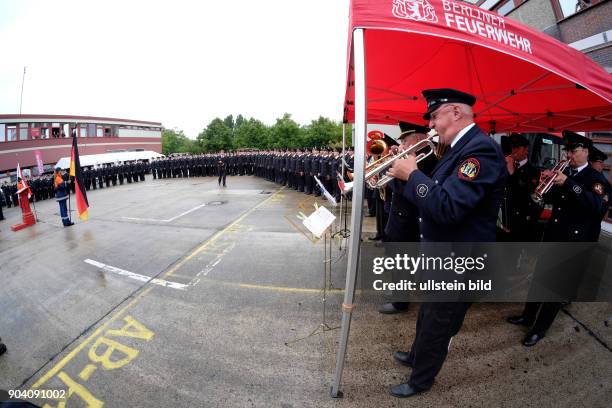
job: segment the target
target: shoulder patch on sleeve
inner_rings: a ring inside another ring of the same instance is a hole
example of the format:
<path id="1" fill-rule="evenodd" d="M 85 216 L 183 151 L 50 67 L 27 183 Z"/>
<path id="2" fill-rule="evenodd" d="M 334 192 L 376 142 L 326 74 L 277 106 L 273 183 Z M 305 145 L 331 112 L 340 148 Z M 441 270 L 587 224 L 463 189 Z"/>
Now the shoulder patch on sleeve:
<path id="1" fill-rule="evenodd" d="M 480 165 L 479 161 L 475 158 L 469 158 L 460 163 L 458 170 L 458 174 L 457 174 L 460 179 L 472 181 L 478 176 L 480 169 Z"/>
<path id="2" fill-rule="evenodd" d="M 592 188 L 595 193 L 601 196 L 602 195 L 604 194 L 604 188 L 602 183 L 596 182 L 593 186 Z"/>

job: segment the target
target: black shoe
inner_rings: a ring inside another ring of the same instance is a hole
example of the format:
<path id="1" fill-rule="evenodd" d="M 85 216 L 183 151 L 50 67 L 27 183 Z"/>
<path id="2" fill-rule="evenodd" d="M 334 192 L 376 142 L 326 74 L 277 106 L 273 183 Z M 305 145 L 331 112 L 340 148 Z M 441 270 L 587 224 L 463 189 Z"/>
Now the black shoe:
<path id="1" fill-rule="evenodd" d="M 522 315 L 517 315 L 519 316 L 511 316 L 506 319 L 508 323 L 510 323 L 516 325 L 531 326 L 532 322 Z"/>
<path id="2" fill-rule="evenodd" d="M 382 236 L 378 235 L 376 235 L 372 237 L 367 238 L 372 241 L 377 241 L 382 240 Z"/>
<path id="3" fill-rule="evenodd" d="M 523 338 L 522 344 L 527 347 L 531 347 L 536 345 L 543 337 L 544 339 L 544 335 L 534 334 L 530 334 L 528 333 L 524 339 Z"/>
<path id="4" fill-rule="evenodd" d="M 408 367 L 413 368 L 412 362 L 410 361 L 409 356 L 409 352 L 406 352 L 398 351 L 393 354 L 393 358 L 399 363 Z"/>
<path id="5" fill-rule="evenodd" d="M 4 344 L 0 342 L 0 355 L 4 354 L 7 350 L 7 348 Z"/>
<path id="6" fill-rule="evenodd" d="M 421 393 L 424 391 L 415 389 L 414 387 L 407 383 L 403 383 L 390 388 L 390 394 L 396 397 L 403 398 L 410 397 Z"/>
<path id="7" fill-rule="evenodd" d="M 74 223 L 72 222 L 69 223 L 64 225 L 64 227 L 68 227 L 74 225 Z"/>
<path id="8" fill-rule="evenodd" d="M 408 304 L 406 303 L 385 303 L 381 305 L 380 304 L 379 310 L 378 308 L 379 313 L 386 314 L 394 314 L 401 313 L 408 310 Z M 401 305 L 405 305 L 406 306 L 401 306 Z"/>

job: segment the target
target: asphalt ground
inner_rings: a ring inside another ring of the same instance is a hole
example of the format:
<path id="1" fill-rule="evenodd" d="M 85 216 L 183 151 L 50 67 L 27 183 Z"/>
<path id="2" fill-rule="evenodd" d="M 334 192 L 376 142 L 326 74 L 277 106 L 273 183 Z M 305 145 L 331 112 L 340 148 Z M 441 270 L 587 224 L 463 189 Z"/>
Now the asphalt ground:
<path id="1" fill-rule="evenodd" d="M 219 188 L 213 178 L 154 180 L 88 192 L 91 219 L 63 229 L 54 200 L 35 204 L 40 223 L 16 233 L 9 230 L 20 218 L 19 209 L 4 209 L 7 220 L 0 223 L 0 335 L 10 350 L 0 358 L 0 389 L 67 390 L 65 406 L 52 399 L 30 399 L 41 406 L 174 407 L 335 407 L 450 406 L 473 407 L 609 407 L 612 400 L 612 308 L 609 303 L 572 304 L 562 312 L 544 340 L 530 350 L 519 345 L 525 331 L 505 323 L 504 318 L 521 310 L 522 304 L 481 304 L 471 307 L 460 334 L 454 339 L 446 362 L 431 392 L 404 401 L 388 396 L 388 387 L 404 381 L 410 370 L 395 363 L 391 357 L 394 350 L 407 350 L 414 335 L 417 305 L 402 315 L 384 316 L 376 313 L 380 298 L 357 295 L 343 382 L 344 399 L 331 399 L 328 392 L 334 375 L 346 262 L 346 242 L 333 238 L 325 316 L 323 320 L 324 241 L 313 242 L 301 232 L 296 214 L 313 210 L 314 198 L 253 177 L 228 177 L 228 188 Z M 364 219 L 364 231 L 373 231 L 373 218 Z M 320 331 L 324 321 L 333 330 Z"/>

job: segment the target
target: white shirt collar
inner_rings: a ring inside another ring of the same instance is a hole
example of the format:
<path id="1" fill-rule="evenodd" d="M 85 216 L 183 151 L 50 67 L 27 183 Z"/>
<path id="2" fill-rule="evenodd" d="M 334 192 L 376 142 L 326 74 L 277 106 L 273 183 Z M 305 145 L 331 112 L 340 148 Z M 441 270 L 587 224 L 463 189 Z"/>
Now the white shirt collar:
<path id="1" fill-rule="evenodd" d="M 575 174 L 577 174 L 581 171 L 588 166 L 589 163 L 588 162 L 583 165 L 577 168 L 573 169 L 575 172 Z"/>
<path id="2" fill-rule="evenodd" d="M 475 125 L 475 123 L 471 123 L 465 127 L 460 131 L 459 131 L 457 135 L 451 143 L 450 147 L 453 148 L 462 137 Z"/>
<path id="3" fill-rule="evenodd" d="M 519 162 L 518 164 L 518 168 L 522 167 L 523 166 L 527 163 L 528 159 L 529 158 L 525 158 L 525 159 Z"/>

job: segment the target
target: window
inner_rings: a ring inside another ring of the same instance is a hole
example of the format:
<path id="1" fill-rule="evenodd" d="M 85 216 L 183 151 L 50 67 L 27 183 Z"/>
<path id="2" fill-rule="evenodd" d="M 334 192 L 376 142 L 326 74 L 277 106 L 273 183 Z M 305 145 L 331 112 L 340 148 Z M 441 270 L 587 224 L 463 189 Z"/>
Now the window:
<path id="1" fill-rule="evenodd" d="M 80 137 L 87 137 L 88 135 L 87 129 L 87 125 L 80 125 Z"/>
<path id="2" fill-rule="evenodd" d="M 500 6 L 496 10 L 499 15 L 504 16 L 506 15 L 515 8 L 515 5 L 514 0 L 508 0 L 508 1 L 504 3 Z"/>
<path id="3" fill-rule="evenodd" d="M 8 125 L 6 129 L 7 139 L 7 141 L 16 141 L 17 139 L 17 129 L 16 125 Z"/>
<path id="4" fill-rule="evenodd" d="M 111 128 L 109 127 L 104 127 L 104 137 L 111 137 Z"/>
<path id="5" fill-rule="evenodd" d="M 96 137 L 103 137 L 103 127 L 101 126 L 97 126 L 96 129 Z"/>
<path id="6" fill-rule="evenodd" d="M 19 140 L 28 140 L 28 123 L 22 123 L 20 124 L 19 125 Z"/>
<path id="7" fill-rule="evenodd" d="M 560 7 L 561 13 L 562 14 L 561 18 L 566 18 L 595 4 L 600 2 L 600 0 L 557 0 Z"/>

